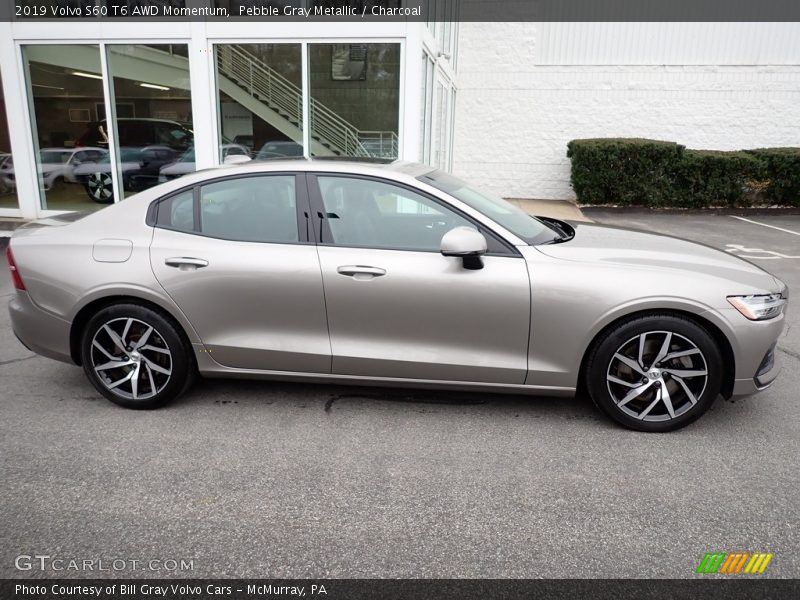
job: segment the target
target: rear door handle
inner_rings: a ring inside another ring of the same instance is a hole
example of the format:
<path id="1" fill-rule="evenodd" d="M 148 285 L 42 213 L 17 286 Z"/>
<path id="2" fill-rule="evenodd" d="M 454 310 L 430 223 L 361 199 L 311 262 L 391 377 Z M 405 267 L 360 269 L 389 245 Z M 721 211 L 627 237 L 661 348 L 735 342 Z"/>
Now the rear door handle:
<path id="1" fill-rule="evenodd" d="M 174 257 L 165 259 L 165 264 L 168 266 L 178 268 L 181 270 L 194 270 L 208 266 L 208 261 L 203 259 L 190 257 Z"/>
<path id="2" fill-rule="evenodd" d="M 337 268 L 337 272 L 342 275 L 354 277 L 354 279 L 369 279 L 382 276 L 386 274 L 386 270 L 378 267 L 359 265 L 350 265 L 348 266 L 340 266 Z"/>

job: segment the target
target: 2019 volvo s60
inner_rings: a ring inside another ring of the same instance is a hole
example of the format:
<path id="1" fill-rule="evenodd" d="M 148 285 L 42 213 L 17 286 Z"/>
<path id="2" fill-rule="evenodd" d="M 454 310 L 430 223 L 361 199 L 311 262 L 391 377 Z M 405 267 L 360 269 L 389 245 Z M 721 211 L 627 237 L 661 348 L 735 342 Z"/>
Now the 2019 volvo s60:
<path id="1" fill-rule="evenodd" d="M 91 383 L 111 401 L 129 408 L 157 408 L 187 390 L 197 375 L 514 392 L 564 396 L 585 390 L 607 415 L 629 428 L 661 432 L 684 426 L 704 413 L 718 396 L 750 395 L 768 386 L 778 373 L 774 346 L 783 326 L 788 293 L 785 284 L 756 266 L 712 248 L 671 237 L 589 224 L 536 218 L 453 177 L 420 164 L 373 165 L 347 162 L 293 160 L 223 167 L 192 174 L 145 191 L 96 213 L 42 219 L 16 231 L 6 252 L 16 292 L 9 303 L 13 329 L 24 345 L 42 355 L 82 366 Z"/>

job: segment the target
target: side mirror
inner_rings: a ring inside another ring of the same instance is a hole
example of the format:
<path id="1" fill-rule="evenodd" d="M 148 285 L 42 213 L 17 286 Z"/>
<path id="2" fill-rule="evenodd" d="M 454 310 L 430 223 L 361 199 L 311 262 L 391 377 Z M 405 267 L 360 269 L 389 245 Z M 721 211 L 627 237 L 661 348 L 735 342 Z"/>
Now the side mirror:
<path id="1" fill-rule="evenodd" d="M 475 229 L 470 227 L 463 226 L 457 227 L 449 231 L 442 237 L 440 249 L 442 255 L 446 256 L 462 258 L 464 268 L 470 270 L 478 270 L 484 267 L 480 256 L 487 252 L 487 242 L 485 237 Z"/>

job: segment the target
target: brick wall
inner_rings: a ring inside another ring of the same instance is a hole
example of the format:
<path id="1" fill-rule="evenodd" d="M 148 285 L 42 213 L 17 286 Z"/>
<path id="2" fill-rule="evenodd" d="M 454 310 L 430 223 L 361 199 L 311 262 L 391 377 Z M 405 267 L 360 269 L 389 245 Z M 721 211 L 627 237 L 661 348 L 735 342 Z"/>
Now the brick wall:
<path id="1" fill-rule="evenodd" d="M 591 58 L 564 60 L 572 64 L 537 64 L 538 26 L 532 23 L 462 23 L 460 28 L 458 90 L 455 123 L 453 171 L 505 197 L 552 198 L 575 198 L 570 185 L 566 144 L 570 139 L 590 137 L 647 137 L 679 142 L 691 148 L 736 149 L 769 146 L 800 146 L 800 56 L 796 55 L 794 46 L 785 49 L 780 65 L 573 64 L 581 60 L 590 64 Z"/>

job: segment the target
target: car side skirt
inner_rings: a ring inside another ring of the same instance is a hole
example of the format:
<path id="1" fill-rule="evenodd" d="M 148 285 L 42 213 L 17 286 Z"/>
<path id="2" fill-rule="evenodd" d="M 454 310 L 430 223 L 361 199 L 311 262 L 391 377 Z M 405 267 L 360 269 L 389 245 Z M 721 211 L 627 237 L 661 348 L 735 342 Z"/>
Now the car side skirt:
<path id="1" fill-rule="evenodd" d="M 252 379 L 329 384 L 386 387 L 415 388 L 419 389 L 485 392 L 562 397 L 573 397 L 576 391 L 575 387 L 536 386 L 517 384 L 483 383 L 479 382 L 417 379 L 345 375 L 250 369 L 239 369 L 222 366 L 215 362 L 200 345 L 194 344 L 199 373 L 206 377 Z"/>

